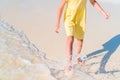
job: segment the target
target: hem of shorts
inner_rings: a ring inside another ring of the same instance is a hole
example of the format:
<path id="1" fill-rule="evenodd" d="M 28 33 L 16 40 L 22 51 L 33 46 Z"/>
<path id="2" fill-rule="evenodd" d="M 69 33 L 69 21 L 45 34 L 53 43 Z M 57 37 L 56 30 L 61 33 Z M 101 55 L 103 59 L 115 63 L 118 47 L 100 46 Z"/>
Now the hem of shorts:
<path id="1" fill-rule="evenodd" d="M 71 36 L 77 39 L 84 39 L 84 37 L 78 37 L 80 38 L 73 36 L 75 35 L 66 35 L 68 36 L 66 37 Z"/>

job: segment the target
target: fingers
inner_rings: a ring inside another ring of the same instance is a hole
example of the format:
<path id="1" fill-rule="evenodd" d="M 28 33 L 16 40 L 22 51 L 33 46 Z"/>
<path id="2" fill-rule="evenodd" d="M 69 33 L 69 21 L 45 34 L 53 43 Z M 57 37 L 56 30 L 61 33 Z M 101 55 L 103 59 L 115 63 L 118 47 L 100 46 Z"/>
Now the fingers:
<path id="1" fill-rule="evenodd" d="M 111 16 L 107 13 L 105 16 L 106 19 L 109 19 L 110 17 Z"/>
<path id="2" fill-rule="evenodd" d="M 59 33 L 58 28 L 55 28 L 54 31 L 55 33 Z"/>
<path id="3" fill-rule="evenodd" d="M 59 31 L 57 30 L 53 31 L 56 33 L 59 33 Z"/>

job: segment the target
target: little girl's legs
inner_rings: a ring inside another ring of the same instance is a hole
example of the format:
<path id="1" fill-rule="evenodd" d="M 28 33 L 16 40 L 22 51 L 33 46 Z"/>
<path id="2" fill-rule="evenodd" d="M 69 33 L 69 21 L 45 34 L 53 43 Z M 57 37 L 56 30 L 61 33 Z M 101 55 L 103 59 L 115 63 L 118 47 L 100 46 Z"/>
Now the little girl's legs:
<path id="1" fill-rule="evenodd" d="M 77 56 L 81 53 L 83 43 L 83 39 L 77 39 L 77 49 L 76 54 L 75 54 L 77 59 L 77 63 L 81 65 L 84 65 L 84 62 L 80 60 Z"/>
<path id="2" fill-rule="evenodd" d="M 74 37 L 72 36 L 68 36 L 67 39 L 66 49 L 67 55 L 67 63 L 66 70 L 67 72 L 71 71 L 72 67 L 71 62 L 72 64 L 72 51 L 73 47 Z"/>
<path id="3" fill-rule="evenodd" d="M 83 41 L 83 39 L 77 39 L 77 48 L 76 55 L 79 55 L 82 49 Z"/>

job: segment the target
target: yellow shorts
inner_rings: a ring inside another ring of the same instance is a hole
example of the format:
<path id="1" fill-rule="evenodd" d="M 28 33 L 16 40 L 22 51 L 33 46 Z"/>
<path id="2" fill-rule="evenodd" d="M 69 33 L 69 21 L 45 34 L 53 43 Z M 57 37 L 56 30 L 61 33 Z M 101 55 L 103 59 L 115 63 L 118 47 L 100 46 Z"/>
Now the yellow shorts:
<path id="1" fill-rule="evenodd" d="M 86 11 L 84 7 L 83 9 L 82 9 L 78 11 L 79 10 L 75 11 L 72 11 L 68 9 L 67 8 L 67 13 L 64 14 L 64 24 L 66 32 L 66 35 L 69 36 L 73 36 L 78 39 L 83 39 L 84 37 L 85 30 L 86 26 Z"/>

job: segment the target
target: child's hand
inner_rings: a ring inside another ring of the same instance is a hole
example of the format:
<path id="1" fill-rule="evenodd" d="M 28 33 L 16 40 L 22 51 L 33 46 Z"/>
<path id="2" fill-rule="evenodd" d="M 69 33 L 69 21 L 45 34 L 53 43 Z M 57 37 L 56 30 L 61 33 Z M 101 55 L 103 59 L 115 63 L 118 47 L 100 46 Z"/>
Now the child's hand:
<path id="1" fill-rule="evenodd" d="M 58 29 L 59 31 L 59 26 L 56 26 L 54 30 L 55 33 L 59 33 L 59 32 Z"/>
<path id="2" fill-rule="evenodd" d="M 106 19 L 109 19 L 110 15 L 107 13 L 104 14 L 104 15 Z"/>

